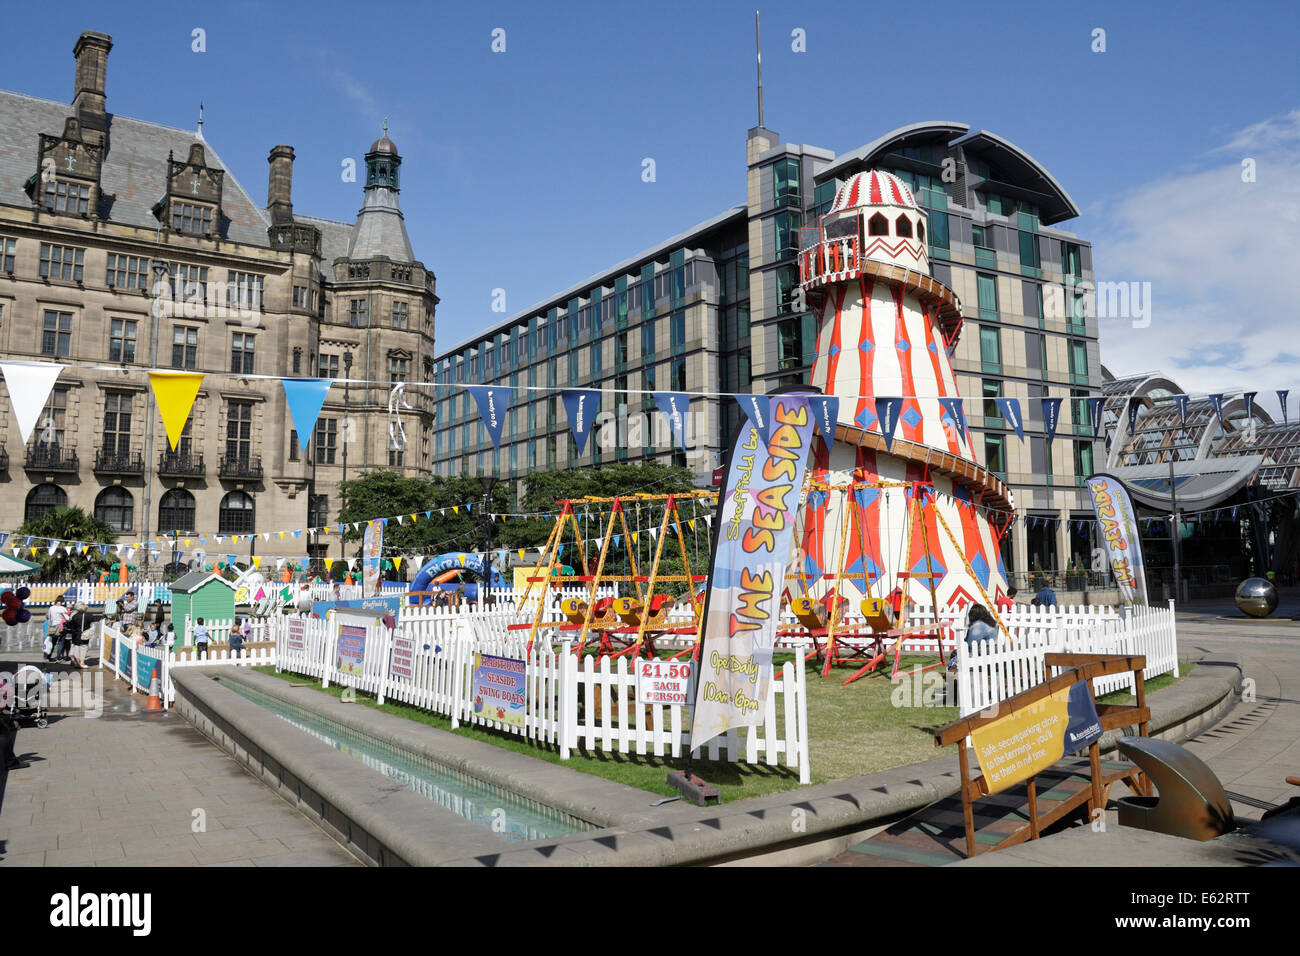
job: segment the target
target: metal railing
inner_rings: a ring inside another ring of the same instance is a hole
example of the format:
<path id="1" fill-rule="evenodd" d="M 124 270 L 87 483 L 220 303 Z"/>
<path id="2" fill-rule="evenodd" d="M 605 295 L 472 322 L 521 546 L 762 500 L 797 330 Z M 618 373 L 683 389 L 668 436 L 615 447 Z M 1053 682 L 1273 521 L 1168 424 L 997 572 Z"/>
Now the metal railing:
<path id="1" fill-rule="evenodd" d="M 158 474 L 168 476 L 202 476 L 205 472 L 203 456 L 184 453 L 165 451 L 160 454 L 158 468 Z"/>
<path id="2" fill-rule="evenodd" d="M 144 473 L 144 461 L 142 455 L 138 452 L 120 452 L 108 446 L 99 448 L 94 459 L 93 470 L 98 473 L 115 474 L 131 474 L 138 475 Z"/>
<path id="3" fill-rule="evenodd" d="M 57 472 L 76 472 L 78 468 L 78 459 L 74 450 L 62 445 L 51 445 L 39 444 L 28 449 L 25 458 L 25 467 L 38 470 Z"/>
<path id="4" fill-rule="evenodd" d="M 219 476 L 223 478 L 239 478 L 253 480 L 260 480 L 263 473 L 262 469 L 261 456 L 234 457 L 228 456 L 223 456 L 219 465 Z"/>

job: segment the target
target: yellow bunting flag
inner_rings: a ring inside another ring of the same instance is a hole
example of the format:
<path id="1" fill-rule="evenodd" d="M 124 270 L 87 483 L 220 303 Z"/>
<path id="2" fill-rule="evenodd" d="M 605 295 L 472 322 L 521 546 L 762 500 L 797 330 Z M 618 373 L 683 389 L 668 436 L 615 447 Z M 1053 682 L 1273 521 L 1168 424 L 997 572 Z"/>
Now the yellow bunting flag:
<path id="1" fill-rule="evenodd" d="M 149 377 L 172 451 L 176 450 L 196 397 L 203 380 L 202 373 L 151 371 Z"/>
<path id="2" fill-rule="evenodd" d="M 325 568 L 327 572 L 332 568 L 333 559 L 328 557 L 324 559 Z"/>
<path id="3" fill-rule="evenodd" d="M 260 568 L 261 556 L 253 556 L 252 561 L 253 559 L 253 564 L 254 568 Z"/>
<path id="4" fill-rule="evenodd" d="M 453 506 L 453 512 L 458 515 L 459 513 L 459 507 L 457 506 Z"/>
<path id="5" fill-rule="evenodd" d="M 395 569 L 400 571 L 401 563 L 403 559 L 399 556 L 394 556 L 392 559 Z"/>

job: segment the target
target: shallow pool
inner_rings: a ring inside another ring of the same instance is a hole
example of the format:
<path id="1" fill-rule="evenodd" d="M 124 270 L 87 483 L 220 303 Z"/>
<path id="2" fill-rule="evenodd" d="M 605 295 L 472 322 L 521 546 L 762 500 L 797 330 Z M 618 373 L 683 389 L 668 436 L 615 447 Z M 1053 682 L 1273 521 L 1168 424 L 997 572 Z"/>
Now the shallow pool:
<path id="1" fill-rule="evenodd" d="M 593 825 L 562 811 L 438 763 L 421 753 L 409 753 L 380 738 L 351 729 L 334 721 L 272 697 L 234 680 L 221 680 L 222 685 L 274 714 L 293 726 L 387 776 L 413 791 L 510 841 L 524 841 L 550 838 L 592 830 Z"/>

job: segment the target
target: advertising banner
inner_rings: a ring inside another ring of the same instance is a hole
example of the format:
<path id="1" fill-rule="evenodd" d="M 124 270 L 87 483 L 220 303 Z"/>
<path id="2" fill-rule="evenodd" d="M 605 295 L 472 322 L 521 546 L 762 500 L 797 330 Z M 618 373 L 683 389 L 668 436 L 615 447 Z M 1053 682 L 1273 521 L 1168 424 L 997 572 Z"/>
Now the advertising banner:
<path id="1" fill-rule="evenodd" d="M 415 649 L 415 639 L 404 636 L 399 629 L 393 635 L 390 665 L 390 677 L 409 679 L 413 677 Z"/>
<path id="2" fill-rule="evenodd" d="M 399 615 L 403 604 L 403 599 L 402 595 L 392 596 L 376 597 L 353 600 L 327 601 L 313 601 L 311 607 L 312 617 L 323 619 L 333 610 L 362 609 L 379 611 L 393 614 L 395 618 Z"/>
<path id="3" fill-rule="evenodd" d="M 287 650 L 291 652 L 305 652 L 306 623 L 304 619 L 293 618 L 288 621 L 287 644 Z"/>
<path id="4" fill-rule="evenodd" d="M 692 734 L 693 750 L 732 727 L 757 725 L 762 719 L 773 671 L 772 661 L 784 573 L 790 551 L 814 426 L 807 395 L 788 393 L 770 396 L 769 439 L 764 444 L 752 419 L 744 423 L 731 454 L 724 493 L 720 496 L 710 590 L 706 598 Z"/>
<path id="5" fill-rule="evenodd" d="M 995 720 L 971 733 L 971 737 L 981 771 L 992 794 L 1029 778 L 1060 760 L 1067 753 L 1084 748 L 1102 735 L 1098 716 L 1086 682 L 1080 681 L 1022 709 Z"/>
<path id="6" fill-rule="evenodd" d="M 133 657 L 131 646 L 128 642 L 124 640 L 117 641 L 118 663 L 118 673 L 124 676 L 129 675 Z"/>
<path id="7" fill-rule="evenodd" d="M 481 719 L 495 721 L 523 730 L 525 723 L 526 678 L 525 661 L 476 653 L 474 659 L 473 682 L 474 701 L 473 708 L 475 716 Z"/>
<path id="8" fill-rule="evenodd" d="M 366 526 L 363 541 L 363 597 L 367 598 L 375 596 L 380 592 L 380 568 L 383 545 L 384 525 L 379 521 L 371 521 Z"/>
<path id="9" fill-rule="evenodd" d="M 142 651 L 137 649 L 134 655 L 136 670 L 136 682 L 139 687 L 147 691 L 149 688 L 156 666 L 161 680 L 162 675 L 159 656 L 152 655 L 148 649 Z"/>
<path id="10" fill-rule="evenodd" d="M 639 705 L 684 705 L 689 703 L 689 691 L 692 669 L 692 662 L 651 659 L 640 659 L 636 662 L 637 700 Z"/>
<path id="11" fill-rule="evenodd" d="M 366 638 L 366 626 L 360 625 L 340 624 L 337 643 L 335 667 L 341 673 L 359 677 L 363 675 Z"/>
<path id="12" fill-rule="evenodd" d="M 1090 477 L 1087 483 L 1106 551 L 1108 561 L 1125 604 L 1148 604 L 1147 588 L 1136 515 L 1128 494 L 1119 480 L 1110 475 L 1098 474 Z"/>

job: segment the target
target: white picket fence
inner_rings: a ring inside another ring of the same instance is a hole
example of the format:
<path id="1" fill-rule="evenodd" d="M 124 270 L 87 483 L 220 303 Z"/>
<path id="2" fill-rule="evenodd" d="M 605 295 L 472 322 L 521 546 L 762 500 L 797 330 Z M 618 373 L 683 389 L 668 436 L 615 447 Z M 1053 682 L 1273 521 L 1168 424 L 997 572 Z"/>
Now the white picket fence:
<path id="1" fill-rule="evenodd" d="M 168 585 L 146 581 L 123 583 L 58 582 L 30 582 L 26 584 L 32 593 L 26 603 L 30 607 L 41 607 L 52 605 L 58 596 L 66 595 L 69 606 L 79 601 L 91 606 L 101 605 L 111 598 L 115 600 L 128 590 L 135 590 L 139 604 L 142 609 L 156 600 L 169 605 L 171 601 L 171 591 Z"/>
<path id="2" fill-rule="evenodd" d="M 1167 607 L 1131 606 L 1112 616 L 1036 616 L 1027 624 L 1009 622 L 1011 637 L 1001 634 L 995 639 L 968 646 L 964 641 L 965 627 L 957 629 L 957 672 L 958 704 L 963 717 L 1023 691 L 1051 676 L 1044 663 L 1044 654 L 1051 652 L 1145 655 L 1144 681 L 1167 672 L 1179 675 L 1174 607 L 1172 600 Z M 1132 673 L 1096 679 L 1093 688 L 1098 695 L 1135 688 Z"/>
<path id="3" fill-rule="evenodd" d="M 627 658 L 578 657 L 569 641 L 537 640 L 529 652 L 526 631 L 509 631 L 505 625 L 519 622 L 519 615 L 504 605 L 488 605 L 471 612 L 432 607 L 404 609 L 395 635 L 378 621 L 368 625 L 361 667 L 343 671 L 337 651 L 338 627 L 333 621 L 280 617 L 268 619 L 271 637 L 276 643 L 276 668 L 375 694 L 378 700 L 393 699 L 449 717 L 454 728 L 465 722 L 555 746 L 564 760 L 575 750 L 681 757 L 689 745 L 688 717 L 681 706 L 636 705 L 636 676 Z M 801 784 L 810 782 L 805 668 L 798 655 L 773 679 L 763 723 L 754 728 L 734 729 L 708 743 L 701 754 L 708 759 L 784 766 L 798 771 Z M 525 708 L 522 728 L 496 719 L 488 712 L 475 712 L 473 674 L 476 653 L 525 660 Z M 390 667 L 395 638 L 413 642 L 411 676 L 395 675 Z M 290 646 L 291 628 L 297 636 Z"/>
<path id="4" fill-rule="evenodd" d="M 149 693 L 152 675 L 156 666 L 160 679 L 160 699 L 165 710 L 175 696 L 166 692 L 169 682 L 169 655 L 163 647 L 151 648 L 132 642 L 114 627 L 100 621 L 96 626 L 98 634 L 100 668 L 130 685 L 132 693 Z"/>

